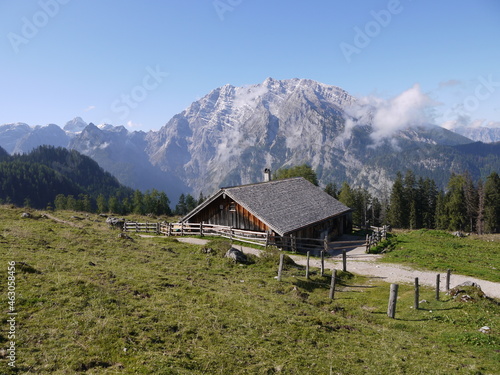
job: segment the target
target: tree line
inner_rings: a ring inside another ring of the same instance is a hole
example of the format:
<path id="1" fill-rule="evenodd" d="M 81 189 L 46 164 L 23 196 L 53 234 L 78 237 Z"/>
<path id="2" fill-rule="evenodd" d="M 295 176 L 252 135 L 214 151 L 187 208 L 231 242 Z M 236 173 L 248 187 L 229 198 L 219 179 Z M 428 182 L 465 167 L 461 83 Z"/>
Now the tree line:
<path id="1" fill-rule="evenodd" d="M 55 210 L 70 210 L 93 213 L 107 213 L 121 215 L 126 215 L 130 214 L 164 216 L 178 215 L 183 216 L 195 208 L 205 200 L 202 193 L 197 200 L 190 194 L 181 194 L 178 202 L 173 210 L 170 206 L 170 200 L 165 192 L 152 189 L 143 193 L 139 190 L 135 190 L 133 195 L 125 195 L 119 194 L 106 197 L 101 193 L 95 201 L 87 194 L 79 194 L 79 196 L 58 194 L 52 206 Z"/>
<path id="2" fill-rule="evenodd" d="M 479 233 L 500 233 L 500 177 L 497 172 L 492 172 L 486 179 L 474 182 L 469 173 L 457 174 L 452 174 L 444 190 L 438 189 L 436 182 L 430 178 L 417 177 L 413 171 L 409 170 L 404 175 L 399 171 L 389 193 L 374 196 L 365 188 L 358 188 L 352 187 L 345 181 L 340 187 L 334 183 L 327 184 L 324 191 L 347 206 L 353 209 L 353 223 L 362 226 L 375 226 L 390 225 L 395 228 L 408 229 L 435 229 L 472 232 Z M 279 170 L 274 174 L 274 178 L 304 177 L 312 183 L 318 186 L 318 179 L 314 170 L 307 164 Z"/>
<path id="3" fill-rule="evenodd" d="M 445 190 L 439 190 L 435 182 L 429 178 L 417 178 L 412 171 L 407 171 L 405 175 L 398 173 L 388 197 L 374 197 L 365 188 L 352 188 L 345 181 L 340 189 L 334 184 L 327 184 L 325 191 L 336 199 L 353 209 L 353 223 L 361 225 L 379 226 L 388 224 L 395 228 L 410 229 L 435 229 L 472 232 L 480 234 L 485 233 L 500 233 L 500 176 L 495 172 L 491 173 L 485 180 L 473 181 L 469 174 L 452 174 L 449 180 Z"/>

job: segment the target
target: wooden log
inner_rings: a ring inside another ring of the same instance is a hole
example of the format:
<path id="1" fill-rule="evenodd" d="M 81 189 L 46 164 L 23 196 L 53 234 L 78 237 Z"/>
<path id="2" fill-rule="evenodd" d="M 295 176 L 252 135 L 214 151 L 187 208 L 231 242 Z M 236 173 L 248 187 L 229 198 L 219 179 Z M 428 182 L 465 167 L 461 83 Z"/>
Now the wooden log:
<path id="1" fill-rule="evenodd" d="M 306 279 L 309 279 L 310 260 L 310 251 L 307 251 L 306 266 Z"/>
<path id="2" fill-rule="evenodd" d="M 321 276 L 324 276 L 324 252 L 322 249 L 321 254 Z"/>
<path id="3" fill-rule="evenodd" d="M 439 300 L 440 298 L 440 274 L 437 274 L 436 279 L 436 300 Z"/>
<path id="4" fill-rule="evenodd" d="M 337 270 L 335 269 L 333 269 L 331 278 L 331 282 L 329 295 L 329 299 L 333 300 L 334 298 L 335 289 L 336 283 L 336 276 Z"/>
<path id="5" fill-rule="evenodd" d="M 347 257 L 346 250 L 342 250 L 343 266 L 343 272 L 347 272 Z"/>
<path id="6" fill-rule="evenodd" d="M 415 279 L 415 288 L 414 305 L 414 309 L 419 309 L 419 281 L 418 277 L 416 278 Z"/>
<path id="7" fill-rule="evenodd" d="M 391 284 L 390 289 L 390 293 L 388 307 L 387 315 L 391 318 L 395 318 L 398 288 L 398 284 Z"/>
<path id="8" fill-rule="evenodd" d="M 284 254 L 280 254 L 280 258 L 278 272 L 278 276 L 277 280 L 280 281 L 281 281 L 283 267 L 284 259 Z"/>

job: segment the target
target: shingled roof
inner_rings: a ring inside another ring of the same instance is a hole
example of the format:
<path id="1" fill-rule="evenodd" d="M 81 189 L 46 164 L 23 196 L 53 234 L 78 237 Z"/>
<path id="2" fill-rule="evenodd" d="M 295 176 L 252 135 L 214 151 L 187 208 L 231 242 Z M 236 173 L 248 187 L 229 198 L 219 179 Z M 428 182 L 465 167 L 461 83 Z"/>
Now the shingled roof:
<path id="1" fill-rule="evenodd" d="M 222 188 L 217 193 L 184 217 L 181 221 L 186 221 L 224 193 L 246 209 L 260 220 L 265 223 L 277 233 L 282 236 L 286 234 L 325 220 L 347 213 L 351 210 L 318 187 L 301 177 L 254 184 Z"/>

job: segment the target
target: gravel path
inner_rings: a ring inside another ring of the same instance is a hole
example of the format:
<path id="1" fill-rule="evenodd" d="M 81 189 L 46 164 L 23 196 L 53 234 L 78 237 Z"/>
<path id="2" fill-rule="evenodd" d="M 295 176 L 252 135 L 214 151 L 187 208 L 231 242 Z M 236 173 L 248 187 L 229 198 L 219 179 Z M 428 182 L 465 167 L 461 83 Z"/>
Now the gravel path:
<path id="1" fill-rule="evenodd" d="M 409 267 L 396 264 L 386 264 L 375 261 L 381 257 L 380 255 L 365 254 L 365 247 L 359 247 L 352 250 L 347 253 L 347 270 L 352 273 L 381 279 L 386 282 L 393 283 L 409 283 L 413 284 L 416 277 L 420 278 L 418 284 L 435 287 L 437 272 L 416 270 Z M 451 288 L 467 281 L 471 281 L 479 285 L 484 293 L 489 297 L 500 299 L 500 283 L 487 281 L 467 276 L 452 274 L 450 282 Z M 332 257 L 325 259 L 325 268 L 332 269 L 342 269 L 342 256 L 337 254 Z M 207 240 L 183 237 L 177 239 L 181 242 L 185 242 L 200 245 L 207 244 Z M 306 256 L 290 255 L 294 262 L 300 265 L 306 265 Z M 236 246 L 238 249 L 242 249 L 246 253 L 260 255 L 261 250 L 248 247 Z M 311 257 L 310 262 L 311 267 L 320 267 L 320 259 Z M 440 275 L 441 281 L 441 290 L 445 292 L 446 284 L 446 273 Z"/>

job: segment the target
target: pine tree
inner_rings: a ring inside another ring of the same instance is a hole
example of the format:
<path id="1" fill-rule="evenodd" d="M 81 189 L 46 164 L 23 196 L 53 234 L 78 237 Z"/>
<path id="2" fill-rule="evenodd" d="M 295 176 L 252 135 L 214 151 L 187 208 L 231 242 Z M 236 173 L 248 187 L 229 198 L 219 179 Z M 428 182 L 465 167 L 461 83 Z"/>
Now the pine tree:
<path id="1" fill-rule="evenodd" d="M 67 198 L 66 209 L 75 211 L 77 208 L 76 200 L 73 195 L 68 195 Z"/>
<path id="2" fill-rule="evenodd" d="M 145 209 L 143 199 L 143 195 L 141 191 L 139 190 L 135 190 L 133 196 L 132 204 L 133 208 L 133 212 L 136 214 L 144 215 L 145 213 Z"/>
<path id="3" fill-rule="evenodd" d="M 485 231 L 489 233 L 495 233 L 500 231 L 500 177 L 497 172 L 492 172 L 487 178 L 484 186 L 485 204 Z"/>
<path id="4" fill-rule="evenodd" d="M 56 211 L 57 210 L 65 210 L 67 207 L 67 198 L 62 194 L 58 194 L 55 199 L 54 203 Z"/>
<path id="5" fill-rule="evenodd" d="M 180 215 L 182 216 L 186 214 L 188 212 L 185 200 L 186 198 L 184 194 L 181 194 L 179 198 L 178 204 L 176 205 L 175 212 L 176 215 Z"/>
<path id="6" fill-rule="evenodd" d="M 480 179 L 478 182 L 477 186 L 478 204 L 477 208 L 476 227 L 476 231 L 479 235 L 483 234 L 485 230 L 484 225 L 485 227 L 485 194 L 483 181 Z"/>
<path id="7" fill-rule="evenodd" d="M 158 201 L 159 211 L 159 215 L 167 215 L 171 216 L 172 212 L 170 208 L 170 201 L 168 197 L 165 192 L 162 191 L 159 195 Z"/>
<path id="8" fill-rule="evenodd" d="M 416 180 L 413 171 L 407 170 L 403 183 L 404 187 L 403 196 L 403 203 L 404 201 L 402 217 L 403 223 L 402 222 L 403 227 L 407 228 L 414 229 L 418 228 L 419 222 L 418 214 L 419 212 L 418 207 L 416 185 Z"/>
<path id="9" fill-rule="evenodd" d="M 191 211 L 197 207 L 197 202 L 194 198 L 194 197 L 189 194 L 188 193 L 185 200 L 186 206 L 186 214 Z"/>
<path id="10" fill-rule="evenodd" d="M 120 202 L 116 196 L 111 196 L 108 201 L 109 212 L 115 214 L 120 214 L 121 212 L 121 207 Z"/>
<path id="11" fill-rule="evenodd" d="M 99 194 L 99 195 L 96 202 L 97 204 L 97 212 L 99 213 L 103 213 L 108 212 L 107 203 L 106 199 L 103 194 Z"/>
<path id="12" fill-rule="evenodd" d="M 325 188 L 324 191 L 331 196 L 336 199 L 338 199 L 339 193 L 339 191 L 337 185 L 334 183 L 328 183 Z"/>
<path id="13" fill-rule="evenodd" d="M 277 180 L 282 179 L 296 177 L 303 177 L 318 187 L 319 184 L 316 172 L 312 168 L 312 167 L 307 164 L 303 164 L 294 167 L 288 168 L 284 168 L 277 170 L 274 174 L 273 178 Z"/>
<path id="14" fill-rule="evenodd" d="M 198 205 L 201 205 L 206 199 L 203 195 L 203 194 L 201 191 L 198 199 Z"/>
<path id="15" fill-rule="evenodd" d="M 391 225 L 396 228 L 405 228 L 405 223 L 403 215 L 405 208 L 404 190 L 402 174 L 398 172 L 394 183 L 392 189 L 390 196 L 390 200 L 388 212 L 388 220 Z"/>
<path id="16" fill-rule="evenodd" d="M 467 213 L 466 209 L 464 192 L 465 180 L 464 176 L 452 174 L 448 184 L 448 190 L 446 202 L 446 211 L 449 218 L 449 230 L 463 230 L 467 221 Z"/>
<path id="17" fill-rule="evenodd" d="M 479 199 L 478 193 L 473 181 L 469 173 L 466 173 L 464 177 L 464 186 L 463 184 L 464 193 L 466 216 L 466 220 L 468 227 L 468 232 L 474 232 L 476 228 L 475 227 L 477 220 L 478 211 Z"/>

